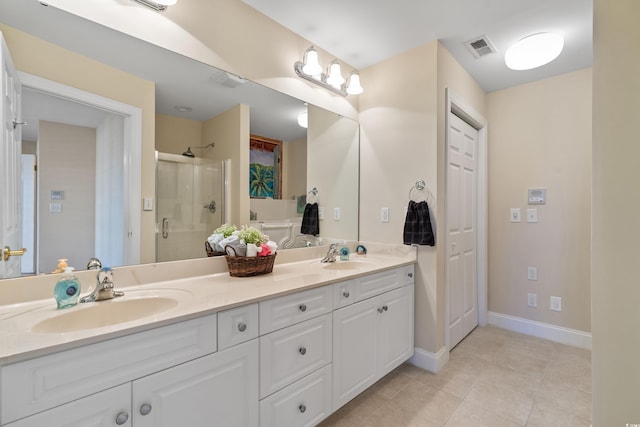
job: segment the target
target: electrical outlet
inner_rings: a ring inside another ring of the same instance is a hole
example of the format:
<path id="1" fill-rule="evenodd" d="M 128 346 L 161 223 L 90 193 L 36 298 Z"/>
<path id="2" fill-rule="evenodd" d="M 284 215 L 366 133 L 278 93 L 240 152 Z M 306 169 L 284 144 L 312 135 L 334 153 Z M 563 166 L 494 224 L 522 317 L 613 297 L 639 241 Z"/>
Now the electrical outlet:
<path id="1" fill-rule="evenodd" d="M 550 309 L 554 311 L 561 311 L 561 297 L 550 296 Z"/>
<path id="2" fill-rule="evenodd" d="M 389 209 L 388 207 L 385 207 L 381 208 L 381 222 L 384 223 L 388 223 L 389 221 Z"/>
<path id="3" fill-rule="evenodd" d="M 533 281 L 537 281 L 537 268 L 535 267 L 528 267 L 528 271 L 527 274 L 528 280 Z"/>
<path id="4" fill-rule="evenodd" d="M 337 208 L 334 208 L 334 212 L 333 219 L 337 221 L 341 219 L 341 209 L 339 207 L 335 207 Z"/>
<path id="5" fill-rule="evenodd" d="M 529 293 L 527 296 L 527 303 L 529 307 L 537 307 L 537 295 L 535 294 Z"/>
<path id="6" fill-rule="evenodd" d="M 521 222 L 521 212 L 520 208 L 511 208 L 510 211 L 510 221 L 514 223 L 518 223 Z"/>
<path id="7" fill-rule="evenodd" d="M 324 218 L 324 207 L 318 207 L 318 218 L 319 220 L 323 220 Z"/>

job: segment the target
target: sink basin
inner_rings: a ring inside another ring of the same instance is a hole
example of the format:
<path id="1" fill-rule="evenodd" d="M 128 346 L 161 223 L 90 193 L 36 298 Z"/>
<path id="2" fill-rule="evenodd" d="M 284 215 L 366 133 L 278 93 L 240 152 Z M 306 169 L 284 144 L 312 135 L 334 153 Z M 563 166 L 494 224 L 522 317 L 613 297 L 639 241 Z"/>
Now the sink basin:
<path id="1" fill-rule="evenodd" d="M 143 318 L 161 313 L 178 306 L 178 300 L 170 297 L 154 296 L 128 297 L 126 296 L 109 300 L 83 304 L 65 310 L 54 316 L 38 322 L 33 326 L 32 331 L 39 333 L 62 333 L 109 326 Z"/>
<path id="2" fill-rule="evenodd" d="M 359 270 L 373 266 L 374 265 L 370 263 L 365 261 L 338 261 L 331 263 L 321 263 L 322 269 L 335 270 Z"/>

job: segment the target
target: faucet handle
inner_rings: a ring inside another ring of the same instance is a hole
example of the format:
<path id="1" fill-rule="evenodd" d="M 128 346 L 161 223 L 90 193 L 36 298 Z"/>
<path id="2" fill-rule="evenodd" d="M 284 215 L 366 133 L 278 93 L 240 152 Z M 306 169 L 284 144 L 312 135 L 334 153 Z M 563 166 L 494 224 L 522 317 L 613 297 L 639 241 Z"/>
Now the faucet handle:
<path id="1" fill-rule="evenodd" d="M 98 285 L 99 286 L 104 289 L 108 289 L 113 288 L 113 270 L 109 267 L 104 267 L 99 270 L 97 277 Z"/>

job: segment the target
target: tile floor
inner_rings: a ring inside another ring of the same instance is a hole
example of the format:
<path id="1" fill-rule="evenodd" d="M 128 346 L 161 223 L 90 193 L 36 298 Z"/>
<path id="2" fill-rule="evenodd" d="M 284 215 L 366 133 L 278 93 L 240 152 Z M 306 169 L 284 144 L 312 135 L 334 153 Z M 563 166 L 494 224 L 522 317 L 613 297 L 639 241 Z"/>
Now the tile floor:
<path id="1" fill-rule="evenodd" d="M 321 427 L 337 426 L 344 427 L 468 427 L 509 427 L 513 426 L 542 427 L 589 427 L 591 416 L 591 352 L 494 327 L 489 326 L 475 329 L 450 354 L 450 360 L 440 373 L 432 374 L 408 364 L 399 367 L 320 424 Z"/>

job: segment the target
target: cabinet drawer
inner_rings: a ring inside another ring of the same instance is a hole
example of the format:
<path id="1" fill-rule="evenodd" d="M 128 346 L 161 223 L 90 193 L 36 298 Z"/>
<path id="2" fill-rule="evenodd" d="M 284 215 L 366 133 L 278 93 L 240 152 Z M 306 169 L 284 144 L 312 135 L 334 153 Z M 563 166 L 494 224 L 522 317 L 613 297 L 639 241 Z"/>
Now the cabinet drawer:
<path id="1" fill-rule="evenodd" d="M 260 315 L 260 334 L 262 335 L 273 331 L 332 311 L 333 307 L 333 301 L 332 286 L 321 287 L 261 302 L 259 307 Z"/>
<path id="2" fill-rule="evenodd" d="M 216 351 L 216 315 L 212 315 L 125 336 L 33 359 L 2 367 L 0 378 L 2 382 L 1 394 L 0 423 L 6 423 L 71 401 L 152 373 Z"/>
<path id="3" fill-rule="evenodd" d="M 235 345 L 245 342 L 258 336 L 258 304 L 256 303 L 224 311 L 218 313 L 218 350 L 220 351 Z"/>
<path id="4" fill-rule="evenodd" d="M 355 288 L 357 283 L 356 280 L 349 280 L 340 282 L 333 285 L 334 303 L 334 308 L 337 309 L 353 303 L 356 299 L 356 295 Z"/>
<path id="5" fill-rule="evenodd" d="M 332 352 L 332 326 L 331 315 L 327 314 L 260 337 L 260 398 L 263 398 L 297 380 L 319 368 L 331 362 Z"/>
<path id="6" fill-rule="evenodd" d="M 377 273 L 356 279 L 357 282 L 354 290 L 355 294 L 355 301 L 360 301 L 380 294 L 389 290 L 401 287 L 414 282 L 413 265 L 409 265 L 398 268 Z"/>
<path id="7" fill-rule="evenodd" d="M 331 365 L 327 365 L 321 369 L 307 376 L 282 390 L 273 394 L 260 402 L 260 427 L 276 427 L 285 426 L 289 427 L 306 426 L 314 426 L 331 414 Z"/>
<path id="8" fill-rule="evenodd" d="M 122 427 L 131 427 L 131 384 L 127 383 L 107 390 L 97 393 L 31 416 L 10 424 L 6 427 L 76 427 L 99 426 L 116 426 L 116 418 L 120 421 Z"/>

